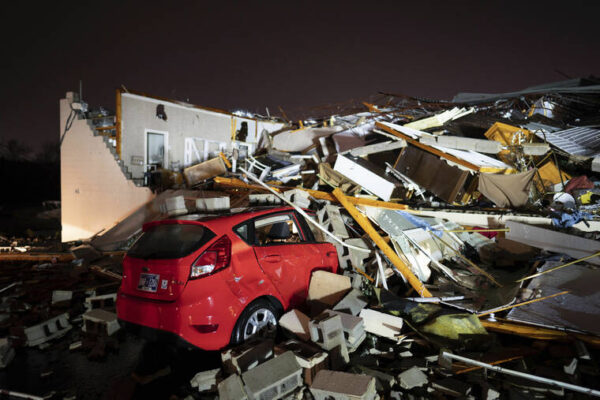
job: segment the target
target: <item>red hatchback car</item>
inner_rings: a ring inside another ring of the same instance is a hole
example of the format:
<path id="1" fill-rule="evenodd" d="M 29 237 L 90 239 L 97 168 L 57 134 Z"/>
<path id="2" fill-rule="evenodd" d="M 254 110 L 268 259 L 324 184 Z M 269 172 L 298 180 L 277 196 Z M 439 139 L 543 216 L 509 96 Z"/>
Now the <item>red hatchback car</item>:
<path id="1" fill-rule="evenodd" d="M 168 332 L 176 335 L 188 343 L 206 350 L 218 350 L 232 343 L 238 343 L 252 336 L 262 329 L 276 326 L 278 318 L 283 311 L 301 304 L 306 299 L 312 272 L 317 270 L 338 271 L 338 257 L 333 244 L 321 242 L 321 234 L 291 207 L 280 207 L 196 220 L 164 220 L 145 224 L 141 235 L 128 252 L 123 262 L 123 279 L 118 293 L 117 306 L 118 318 L 127 325 L 150 328 L 153 333 Z"/>

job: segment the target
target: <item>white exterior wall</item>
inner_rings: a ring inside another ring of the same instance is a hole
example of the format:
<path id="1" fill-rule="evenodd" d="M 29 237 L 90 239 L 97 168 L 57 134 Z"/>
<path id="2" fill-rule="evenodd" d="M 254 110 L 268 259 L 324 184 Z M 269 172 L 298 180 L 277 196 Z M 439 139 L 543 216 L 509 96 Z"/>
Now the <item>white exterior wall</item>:
<path id="1" fill-rule="evenodd" d="M 108 229 L 142 205 L 151 200 L 154 196 L 148 188 L 138 187 L 131 181 L 126 178 L 101 136 L 95 136 L 86 121 L 76 119 L 67 133 L 61 146 L 61 210 L 62 238 L 63 242 L 89 238 L 103 229 Z M 69 101 L 65 99 L 60 99 L 60 134 L 62 136 L 66 120 L 70 112 Z"/>
<path id="2" fill-rule="evenodd" d="M 186 137 L 193 137 L 229 143 L 231 139 L 232 117 L 226 114 L 203 110 L 132 94 L 123 93 L 121 101 L 122 107 L 121 119 L 122 123 L 121 158 L 128 167 L 134 178 L 142 178 L 144 173 L 144 167 L 131 164 L 132 156 L 145 158 L 146 150 L 145 143 L 147 130 L 161 133 L 168 132 L 168 143 L 166 151 L 167 165 L 164 167 L 169 168 L 172 162 L 179 162 L 180 166 L 184 166 L 184 145 Z M 166 122 L 156 116 L 156 109 L 159 104 L 163 104 L 167 118 Z"/>
<path id="3" fill-rule="evenodd" d="M 121 116 L 122 125 L 121 158 L 132 174 L 134 178 L 142 178 L 144 173 L 144 166 L 132 165 L 132 157 L 145 158 L 146 152 L 146 132 L 166 133 L 168 137 L 168 143 L 166 151 L 167 168 L 171 168 L 171 163 L 178 162 L 181 167 L 186 166 L 184 162 L 185 148 L 185 138 L 192 138 L 225 143 L 227 151 L 231 149 L 232 134 L 239 130 L 243 121 L 248 123 L 248 135 L 246 141 L 254 145 L 254 150 L 264 128 L 270 133 L 282 128 L 284 124 L 256 120 L 198 108 L 129 93 L 122 93 L 121 102 L 122 111 Z M 163 105 L 167 117 L 166 121 L 156 117 L 156 109 L 159 104 Z"/>

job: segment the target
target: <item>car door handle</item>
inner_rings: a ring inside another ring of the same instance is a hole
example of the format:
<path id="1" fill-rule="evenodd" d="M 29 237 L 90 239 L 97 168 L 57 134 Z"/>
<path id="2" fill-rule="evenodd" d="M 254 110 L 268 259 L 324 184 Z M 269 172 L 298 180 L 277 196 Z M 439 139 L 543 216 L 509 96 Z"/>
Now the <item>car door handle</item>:
<path id="1" fill-rule="evenodd" d="M 264 260 L 267 262 L 275 263 L 276 262 L 280 262 L 281 260 L 281 256 L 279 255 L 268 255 L 264 257 Z"/>
<path id="2" fill-rule="evenodd" d="M 327 257 L 337 256 L 337 252 L 335 251 L 330 251 L 326 253 Z"/>

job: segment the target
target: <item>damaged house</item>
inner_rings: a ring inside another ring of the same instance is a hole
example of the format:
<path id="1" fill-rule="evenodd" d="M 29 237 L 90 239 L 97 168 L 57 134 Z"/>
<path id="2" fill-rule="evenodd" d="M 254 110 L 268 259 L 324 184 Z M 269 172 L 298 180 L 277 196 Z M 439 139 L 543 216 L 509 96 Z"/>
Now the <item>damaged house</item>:
<path id="1" fill-rule="evenodd" d="M 253 154 L 264 131 L 273 132 L 282 128 L 284 123 L 271 119 L 262 119 L 149 95 L 118 89 L 116 93 L 115 114 L 103 108 L 89 110 L 77 93 L 70 92 L 60 101 L 61 165 L 62 241 L 70 241 L 88 238 L 109 228 L 155 197 L 149 186 L 161 179 L 171 179 L 160 170 L 177 171 L 217 156 L 221 152 L 229 152 L 235 148 L 242 154 Z"/>

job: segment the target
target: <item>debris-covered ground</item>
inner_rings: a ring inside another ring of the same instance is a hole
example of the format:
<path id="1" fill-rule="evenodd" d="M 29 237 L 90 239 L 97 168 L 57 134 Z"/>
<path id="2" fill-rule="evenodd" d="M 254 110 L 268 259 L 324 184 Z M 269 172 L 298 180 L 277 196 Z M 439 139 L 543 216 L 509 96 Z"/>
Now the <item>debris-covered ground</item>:
<path id="1" fill-rule="evenodd" d="M 596 127 L 600 110 L 600 87 L 595 78 L 501 95 L 460 94 L 450 103 L 383 94 L 368 102 L 311 110 L 304 119 L 275 134 L 264 134 L 257 152 L 251 156 L 238 149 L 180 171 L 160 171 L 148 181 L 156 183 L 157 198 L 108 230 L 84 243 L 60 244 L 55 241 L 1 237 L 0 304 L 0 381 L 2 388 L 44 397 L 53 391 L 56 398 L 142 397 L 160 393 L 162 398 L 289 399 L 538 398 L 600 396 L 598 349 L 600 342 L 599 294 L 600 236 L 600 134 Z M 143 222 L 169 218 L 191 219 L 242 211 L 249 207 L 289 204 L 307 215 L 319 240 L 336 246 L 341 273 L 314 272 L 305 303 L 282 314 L 277 332 L 216 353 L 174 349 L 163 343 L 151 343 L 121 329 L 115 310 L 123 255 L 139 236 Z"/>

